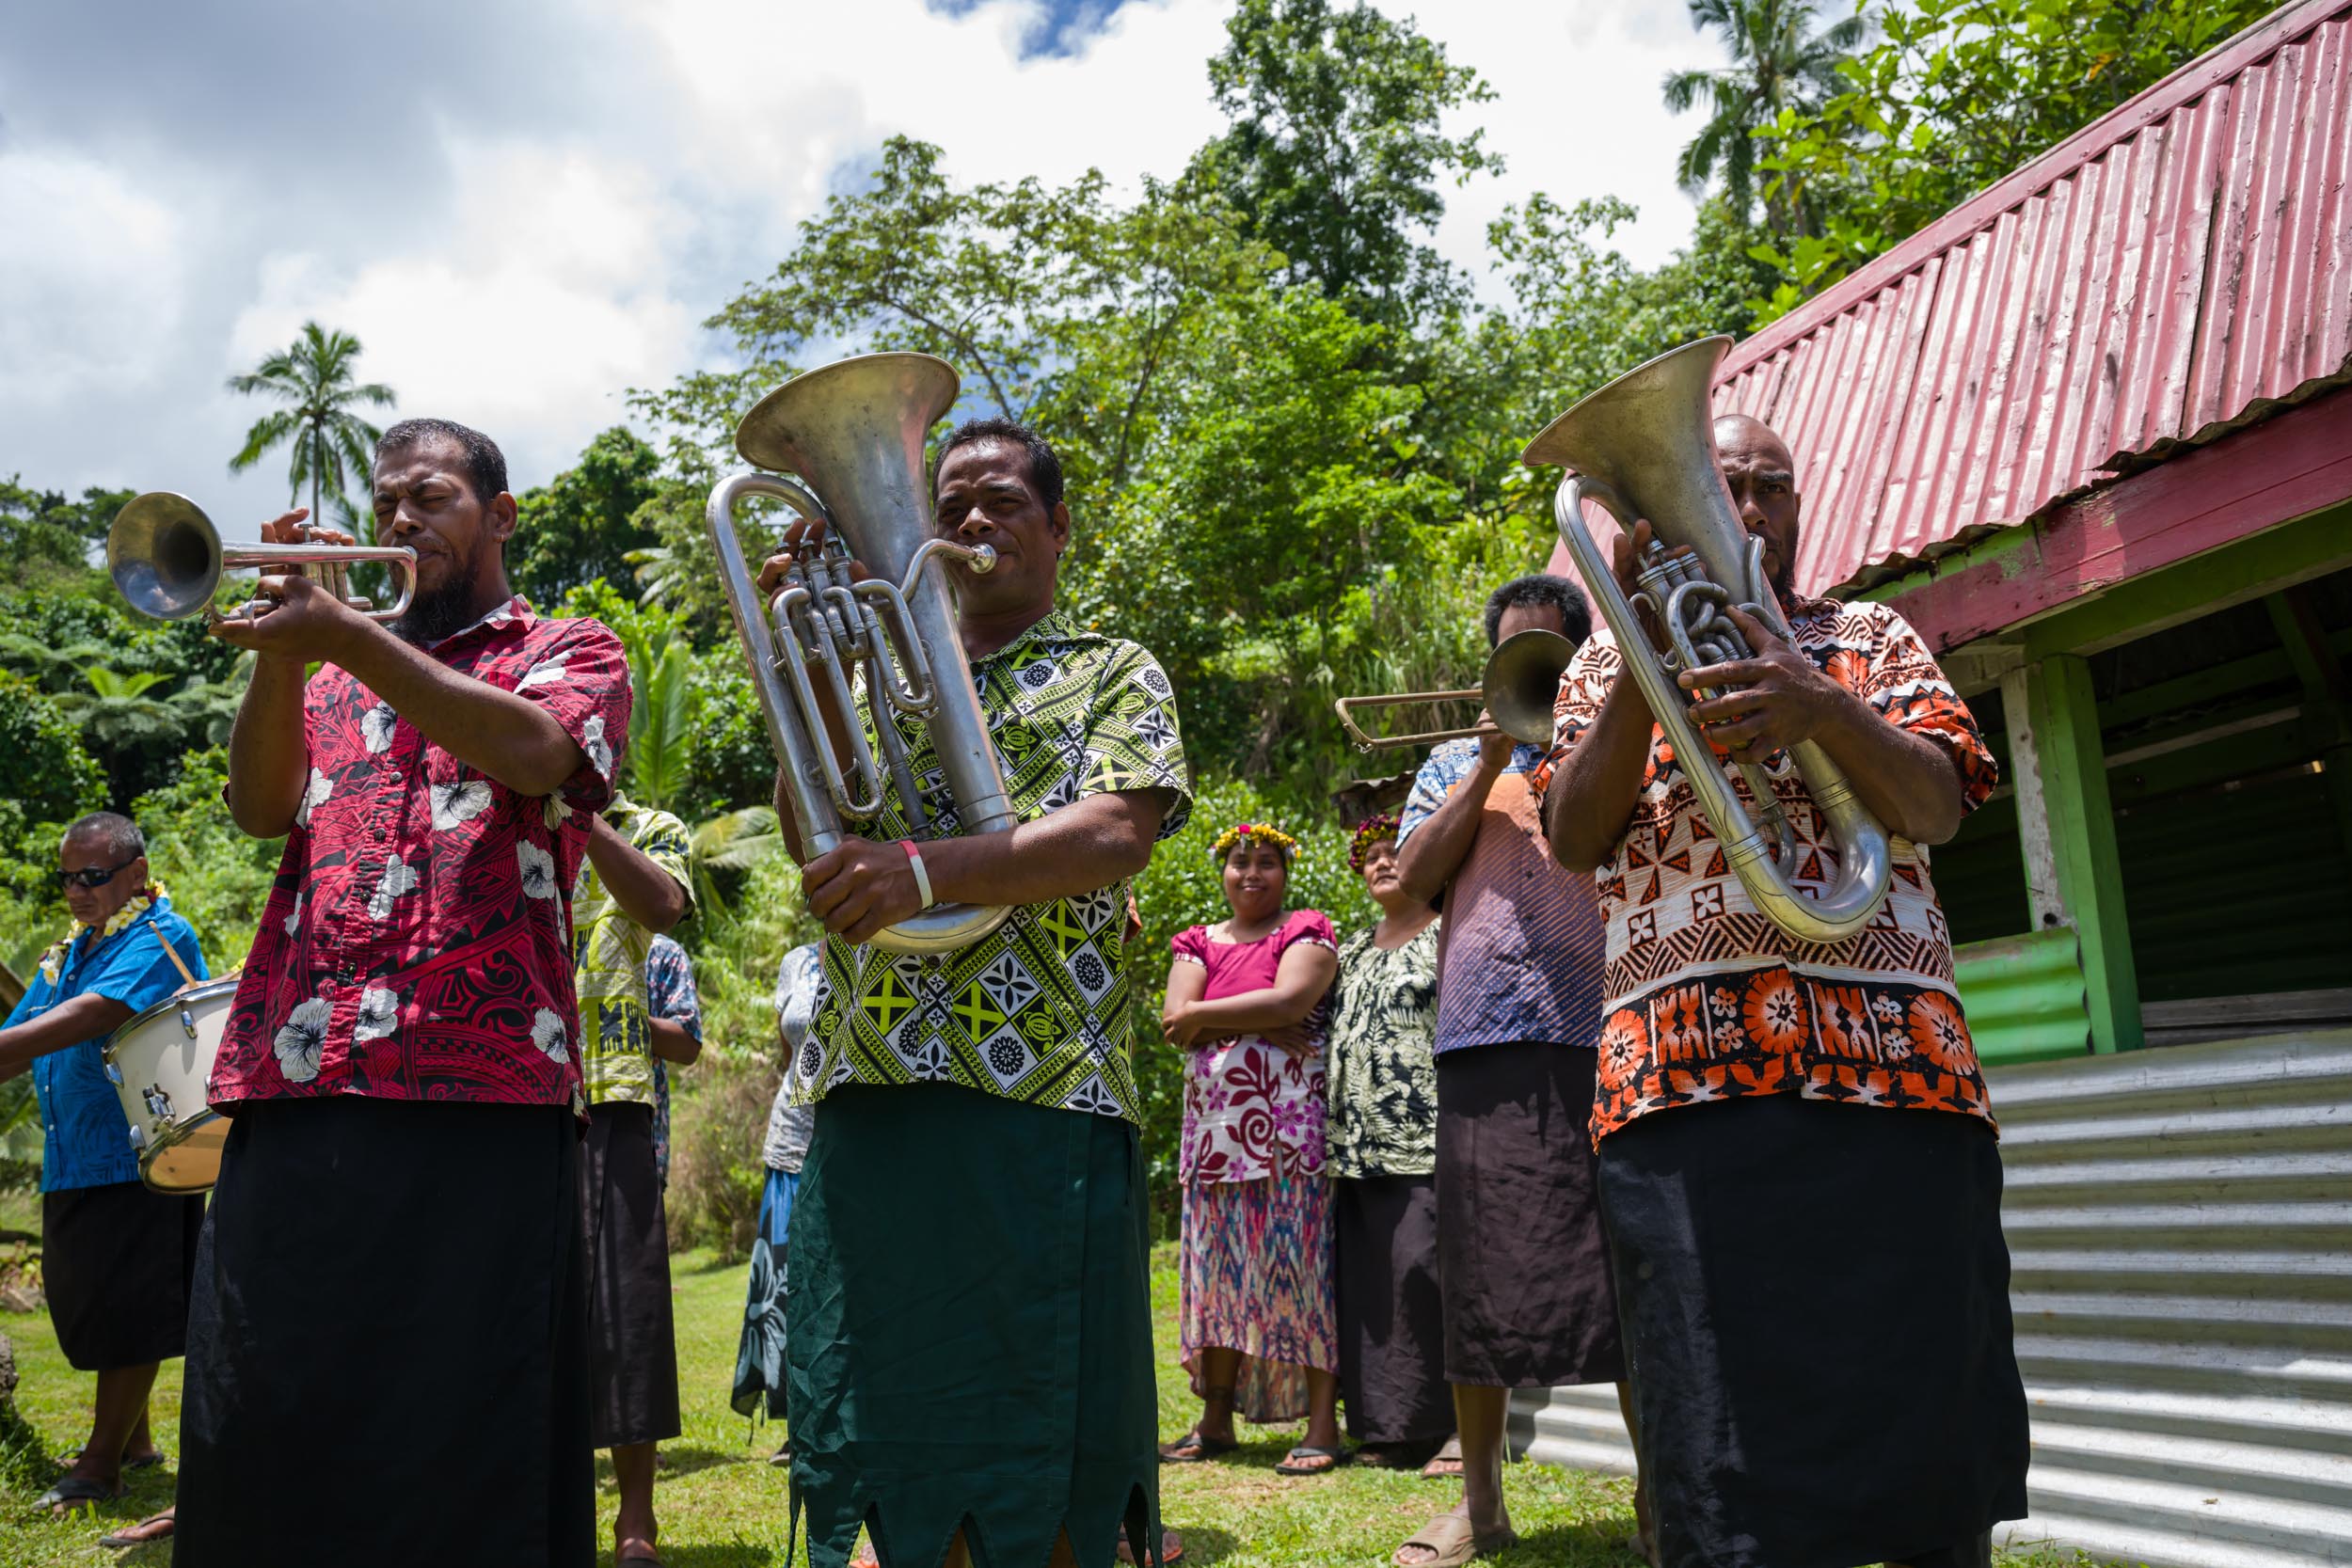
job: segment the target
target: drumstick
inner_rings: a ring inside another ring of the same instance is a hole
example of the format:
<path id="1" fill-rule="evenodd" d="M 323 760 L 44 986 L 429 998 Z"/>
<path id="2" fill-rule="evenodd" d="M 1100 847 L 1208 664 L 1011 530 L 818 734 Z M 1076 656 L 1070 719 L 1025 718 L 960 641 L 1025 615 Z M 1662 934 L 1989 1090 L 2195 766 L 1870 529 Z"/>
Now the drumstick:
<path id="1" fill-rule="evenodd" d="M 155 919 L 151 917 L 145 925 L 153 931 L 167 956 L 183 979 L 183 989 L 196 986 L 199 981 L 164 934 Z"/>

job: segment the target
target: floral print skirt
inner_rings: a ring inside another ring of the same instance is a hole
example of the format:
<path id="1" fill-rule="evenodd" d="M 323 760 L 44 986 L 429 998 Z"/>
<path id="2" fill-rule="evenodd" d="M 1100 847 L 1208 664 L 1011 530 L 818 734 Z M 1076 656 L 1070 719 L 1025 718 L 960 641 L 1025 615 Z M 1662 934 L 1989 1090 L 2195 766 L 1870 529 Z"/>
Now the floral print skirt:
<path id="1" fill-rule="evenodd" d="M 785 1417 L 787 1394 L 785 1385 L 787 1253 L 789 1218 L 799 1181 L 799 1174 L 768 1169 L 752 1251 L 747 1300 L 730 1404 L 739 1416 L 754 1416 L 763 1404 L 771 1419 Z"/>
<path id="2" fill-rule="evenodd" d="M 1338 1337 L 1333 1288 L 1330 1184 L 1325 1177 L 1279 1174 L 1249 1181 L 1190 1184 L 1184 1189 L 1181 1251 L 1181 1346 L 1195 1394 L 1203 1393 L 1199 1353 L 1206 1347 L 1237 1350 L 1248 1357 L 1237 1375 L 1233 1408 L 1245 1419 L 1263 1424 L 1294 1421 L 1307 1412 L 1305 1370 L 1337 1370 Z"/>

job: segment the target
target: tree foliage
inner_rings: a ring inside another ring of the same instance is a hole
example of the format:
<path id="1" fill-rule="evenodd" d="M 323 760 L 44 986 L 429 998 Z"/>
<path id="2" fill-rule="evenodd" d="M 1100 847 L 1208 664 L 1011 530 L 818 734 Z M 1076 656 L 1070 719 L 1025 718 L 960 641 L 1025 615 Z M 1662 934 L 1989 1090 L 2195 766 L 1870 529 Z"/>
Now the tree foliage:
<path id="1" fill-rule="evenodd" d="M 1861 13 L 1816 29 L 1820 8 L 1815 0 L 1688 0 L 1692 26 L 1718 36 L 1733 61 L 1727 69 L 1669 71 L 1662 89 L 1666 108 L 1678 115 L 1705 103 L 1708 119 L 1677 158 L 1677 180 L 1693 196 L 1705 192 L 1720 170 L 1731 214 L 1745 221 L 1755 206 L 1756 134 L 1788 114 L 1815 111 L 1841 87 L 1840 68 L 1867 35 L 1869 24 Z M 1809 232 L 1811 218 L 1797 186 L 1775 185 L 1766 194 L 1765 223 L 1778 236 Z"/>
<path id="2" fill-rule="evenodd" d="M 371 536 L 372 507 L 354 503 L 349 489 L 355 480 L 364 490 L 370 478 L 373 449 L 382 433 L 358 411 L 363 406 L 390 407 L 396 397 L 388 386 L 356 380 L 356 363 L 362 346 L 352 335 L 308 322 L 291 345 L 264 356 L 252 371 L 229 377 L 229 388 L 241 394 L 266 397 L 282 404 L 252 424 L 242 449 L 230 460 L 230 472 L 246 472 L 280 446 L 289 448 L 289 505 L 299 504 L 307 487 L 312 522 L 332 522 L 366 540 Z"/>
<path id="3" fill-rule="evenodd" d="M 552 605 L 572 588 L 597 581 L 627 582 L 630 576 L 629 553 L 657 544 L 656 531 L 638 515 L 657 495 L 660 453 L 627 427 L 618 425 L 596 436 L 575 464 L 544 486 L 532 487 L 517 498 L 517 529 L 508 554 L 509 577 L 516 590 L 537 604 Z"/>

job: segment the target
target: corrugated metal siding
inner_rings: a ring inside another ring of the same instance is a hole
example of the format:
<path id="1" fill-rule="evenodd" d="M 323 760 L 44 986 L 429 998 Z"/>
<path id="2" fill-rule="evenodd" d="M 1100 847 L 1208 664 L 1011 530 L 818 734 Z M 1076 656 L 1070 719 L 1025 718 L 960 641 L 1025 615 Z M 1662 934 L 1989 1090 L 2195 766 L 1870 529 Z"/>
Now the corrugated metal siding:
<path id="1" fill-rule="evenodd" d="M 2249 47 L 2242 38 L 2187 67 L 1733 352 L 1725 360 L 1716 405 L 1765 419 L 1790 443 L 1807 501 L 1798 585 L 1818 592 L 1869 569 L 1926 558 L 1996 527 L 2022 521 L 2119 467 L 2138 466 L 2352 373 L 2352 2 L 2307 0 L 2242 67 L 2216 80 L 2213 61 Z"/>
<path id="2" fill-rule="evenodd" d="M 2352 1031 L 2337 1030 L 1992 1069 L 1989 1075 L 2003 1138 L 2018 1354 L 2033 1409 L 2032 1518 L 2000 1532 L 2012 1543 L 2045 1541 L 2156 1568 L 2273 1568 L 2352 1561 Z M 1623 1473 L 1632 1462 L 1609 1388 L 1530 1392 L 1514 1398 L 1513 1446 L 1535 1460 Z"/>
<path id="3" fill-rule="evenodd" d="M 2070 926 L 1961 945 L 1954 950 L 1956 976 L 1970 1034 L 1979 1058 L 1987 1068 L 2085 1054 L 2090 1047 L 2090 1022 L 2076 933 Z"/>

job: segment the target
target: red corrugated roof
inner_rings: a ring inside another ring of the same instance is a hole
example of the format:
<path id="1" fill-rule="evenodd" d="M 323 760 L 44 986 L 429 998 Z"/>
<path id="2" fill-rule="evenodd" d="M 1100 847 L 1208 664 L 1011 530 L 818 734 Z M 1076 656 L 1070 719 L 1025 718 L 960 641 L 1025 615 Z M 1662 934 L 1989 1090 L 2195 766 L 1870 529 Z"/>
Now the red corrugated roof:
<path id="1" fill-rule="evenodd" d="M 2302 0 L 2206 54 L 1735 349 L 1718 377 L 1717 407 L 1761 417 L 1790 443 L 1807 504 L 1797 578 L 1806 591 L 1870 580 L 2037 513 L 2116 471 L 2144 466 L 2352 373 L 2352 0 Z"/>

